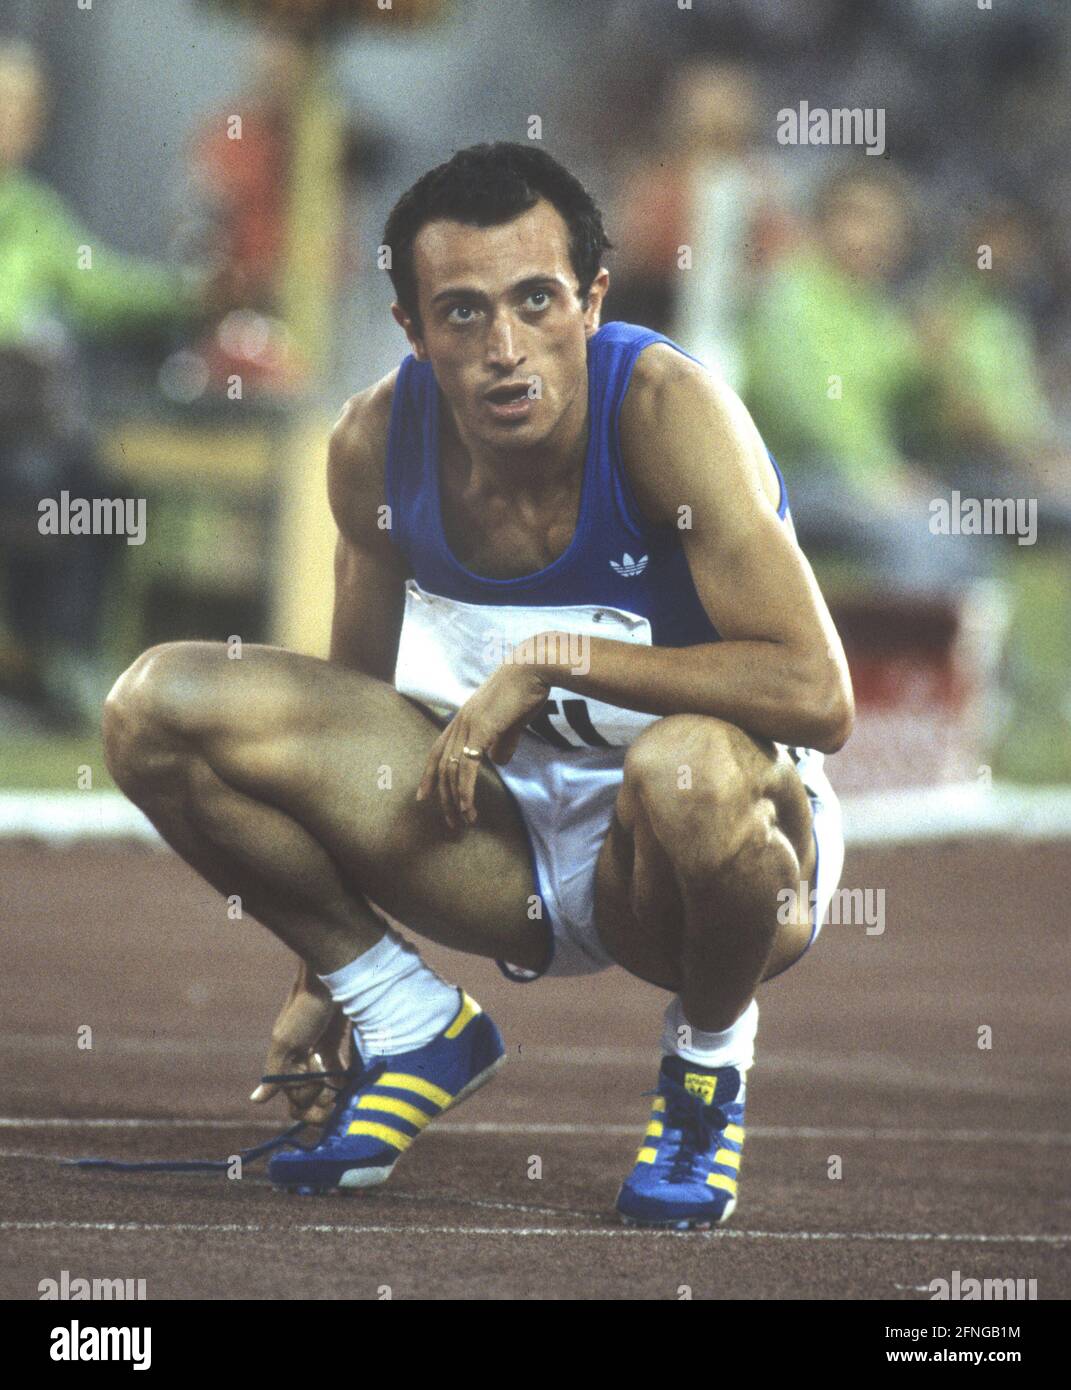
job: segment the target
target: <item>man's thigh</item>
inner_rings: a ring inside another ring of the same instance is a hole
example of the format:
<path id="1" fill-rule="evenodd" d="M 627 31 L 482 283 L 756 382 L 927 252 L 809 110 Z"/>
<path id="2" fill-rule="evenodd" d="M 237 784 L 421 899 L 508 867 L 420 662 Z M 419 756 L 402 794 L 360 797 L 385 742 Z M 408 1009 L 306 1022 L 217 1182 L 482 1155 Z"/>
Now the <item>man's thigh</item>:
<path id="1" fill-rule="evenodd" d="M 672 848 L 652 850 L 652 835 L 640 832 L 642 848 L 637 854 L 637 823 L 645 814 L 644 804 L 627 771 L 595 871 L 595 922 L 600 940 L 617 962 L 634 975 L 666 989 L 678 991 L 684 924 L 678 868 Z M 678 746 L 665 719 L 641 736 L 648 739 L 660 738 L 668 777 L 676 776 L 685 764 L 701 778 L 704 753 L 732 766 L 733 778 L 738 778 L 744 807 L 763 800 L 773 807 L 774 824 L 794 850 L 797 867 L 786 887 L 796 891 L 800 883 L 809 884 L 817 866 L 812 811 L 808 794 L 789 755 L 775 744 L 755 739 L 743 731 L 716 720 L 717 734 L 710 744 L 692 734 L 702 731 L 702 716 L 678 719 L 685 733 Z M 788 922 L 780 922 L 764 978 L 769 978 L 787 968 L 805 952 L 813 934 L 805 896 Z M 701 811 L 680 837 L 681 842 L 713 833 L 714 816 L 708 825 Z M 773 899 L 768 906 L 771 914 L 778 913 L 779 903 Z M 732 786 L 732 779 L 722 777 L 722 786 Z"/>
<path id="2" fill-rule="evenodd" d="M 440 726 L 428 712 L 384 682 L 334 664 L 278 648 L 246 645 L 240 660 L 228 661 L 223 645 L 185 642 L 159 649 L 159 659 L 173 668 L 159 677 L 180 729 L 230 788 L 287 813 L 327 850 L 345 883 L 413 931 L 461 951 L 510 959 L 531 970 L 545 964 L 546 942 L 542 924 L 528 916 L 534 885 L 527 834 L 514 802 L 491 765 L 481 766 L 477 795 L 478 823 L 457 834 L 447 829 L 436 799 L 416 802 L 416 790 Z"/>

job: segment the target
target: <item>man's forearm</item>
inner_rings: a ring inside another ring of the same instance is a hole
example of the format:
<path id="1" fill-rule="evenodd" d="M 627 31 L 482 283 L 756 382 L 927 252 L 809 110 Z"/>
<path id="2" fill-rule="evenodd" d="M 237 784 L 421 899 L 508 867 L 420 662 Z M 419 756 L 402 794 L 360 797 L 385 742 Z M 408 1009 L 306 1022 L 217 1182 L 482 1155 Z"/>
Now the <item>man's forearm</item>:
<path id="1" fill-rule="evenodd" d="M 535 671 L 545 683 L 629 709 L 661 716 L 683 713 L 706 715 L 732 722 L 754 735 L 783 743 L 834 751 L 846 740 L 851 720 L 851 699 L 841 661 L 836 655 L 802 656 L 781 643 L 758 641 L 729 641 L 679 648 L 639 646 L 607 639 L 578 639 L 575 634 L 549 632 L 534 638 L 531 651 Z M 577 640 L 583 641 L 582 659 L 577 661 Z"/>

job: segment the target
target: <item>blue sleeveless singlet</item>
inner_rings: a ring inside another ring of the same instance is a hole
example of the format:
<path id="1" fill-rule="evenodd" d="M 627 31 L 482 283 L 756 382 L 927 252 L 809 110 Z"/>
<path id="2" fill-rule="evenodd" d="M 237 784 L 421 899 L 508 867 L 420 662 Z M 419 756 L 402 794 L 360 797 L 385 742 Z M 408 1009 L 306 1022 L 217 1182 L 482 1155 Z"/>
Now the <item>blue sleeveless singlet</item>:
<path id="1" fill-rule="evenodd" d="M 562 608 L 574 605 L 604 605 L 648 619 L 654 645 L 685 646 L 719 639 L 695 589 L 676 524 L 652 525 L 641 516 L 623 465 L 619 440 L 619 416 L 637 357 L 648 346 L 661 342 L 690 357 L 680 346 L 658 332 L 622 322 L 604 324 L 588 341 L 589 434 L 577 523 L 572 542 L 559 558 L 536 573 L 505 579 L 485 578 L 466 569 L 449 549 L 442 522 L 439 456 L 441 397 L 431 366 L 408 355 L 401 364 L 394 394 L 387 446 L 386 483 L 393 541 L 403 550 L 416 581 L 424 592 L 470 604 Z M 770 456 L 781 486 L 779 516 L 788 516 L 784 478 Z"/>

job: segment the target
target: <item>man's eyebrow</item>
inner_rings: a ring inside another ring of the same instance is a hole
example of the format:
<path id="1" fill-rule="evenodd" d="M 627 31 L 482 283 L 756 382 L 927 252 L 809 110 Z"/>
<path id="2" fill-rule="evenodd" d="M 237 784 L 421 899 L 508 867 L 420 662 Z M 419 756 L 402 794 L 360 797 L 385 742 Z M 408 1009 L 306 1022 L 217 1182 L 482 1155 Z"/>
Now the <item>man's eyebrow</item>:
<path id="1" fill-rule="evenodd" d="M 485 300 L 489 297 L 483 291 L 474 287 L 461 285 L 448 287 L 436 293 L 432 298 L 431 303 L 436 304 L 449 299 L 462 299 Z M 561 284 L 561 277 L 550 272 L 526 277 L 510 286 L 509 293 L 514 294 L 544 286 Z"/>
<path id="2" fill-rule="evenodd" d="M 451 286 L 440 291 L 433 296 L 431 302 L 435 304 L 448 299 L 457 298 L 482 299 L 486 297 L 483 292 L 473 287 L 461 286 Z"/>
<path id="3" fill-rule="evenodd" d="M 549 285 L 561 285 L 561 277 L 550 273 L 544 273 L 528 277 L 516 283 L 512 288 L 513 292 L 519 292 Z"/>

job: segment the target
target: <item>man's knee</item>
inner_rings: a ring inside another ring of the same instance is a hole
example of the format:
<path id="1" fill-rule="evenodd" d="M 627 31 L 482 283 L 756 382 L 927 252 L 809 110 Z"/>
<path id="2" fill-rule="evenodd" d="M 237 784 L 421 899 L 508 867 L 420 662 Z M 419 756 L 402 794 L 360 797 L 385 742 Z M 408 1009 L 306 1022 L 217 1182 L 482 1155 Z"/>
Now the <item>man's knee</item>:
<path id="1" fill-rule="evenodd" d="M 195 754 L 221 759 L 238 744 L 254 746 L 268 739 L 282 739 L 309 719 L 309 700 L 301 698 L 302 686 L 287 670 L 286 654 L 267 648 L 246 648 L 241 659 L 232 659 L 226 644 L 194 641 L 169 643 L 149 649 L 119 678 L 106 700 L 102 719 L 106 760 L 121 787 L 148 773 L 155 775 Z"/>
<path id="2" fill-rule="evenodd" d="M 310 783 L 339 737 L 378 715 L 385 693 L 400 699 L 385 683 L 276 647 L 246 644 L 240 657 L 233 657 L 227 644 L 191 641 L 165 644 L 146 651 L 115 684 L 104 706 L 103 729 L 108 767 L 128 795 L 133 783 L 156 781 L 187 769 L 192 758 L 205 761 L 220 777 L 239 786 L 291 787 Z"/>
<path id="3" fill-rule="evenodd" d="M 759 795 L 759 783 L 755 775 L 757 756 L 743 731 L 721 720 L 700 716 L 683 715 L 666 717 L 645 731 L 633 744 L 626 755 L 624 770 L 625 785 L 644 805 L 648 812 L 667 818 L 691 820 L 704 815 L 720 816 L 741 810 Z"/>
<path id="4" fill-rule="evenodd" d="M 212 679 L 210 673 L 222 645 L 198 642 L 173 642 L 149 648 L 119 677 L 105 701 L 102 717 L 102 731 L 106 763 L 118 783 L 124 787 L 180 749 L 190 747 L 210 708 Z"/>
<path id="5" fill-rule="evenodd" d="M 736 854 L 748 839 L 768 840 L 777 812 L 767 793 L 770 765 L 757 745 L 742 730 L 722 720 L 700 716 L 670 716 L 647 729 L 631 747 L 625 761 L 625 793 L 634 808 L 640 810 L 664 849 L 671 855 L 717 862 Z"/>

